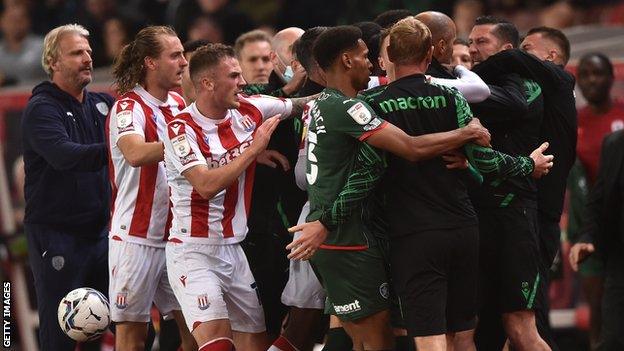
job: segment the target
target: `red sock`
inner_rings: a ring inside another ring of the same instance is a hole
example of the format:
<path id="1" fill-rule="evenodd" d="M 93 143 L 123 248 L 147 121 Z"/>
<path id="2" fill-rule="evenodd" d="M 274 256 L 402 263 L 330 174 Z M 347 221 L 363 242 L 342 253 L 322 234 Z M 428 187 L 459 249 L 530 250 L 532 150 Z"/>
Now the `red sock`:
<path id="1" fill-rule="evenodd" d="M 214 339 L 210 341 L 199 347 L 198 351 L 235 351 L 234 345 L 232 339 L 227 338 L 223 337 L 224 338 L 220 338 Z"/>
<path id="2" fill-rule="evenodd" d="M 292 344 L 289 340 L 282 335 L 280 335 L 273 343 L 269 351 L 277 350 L 282 351 L 298 351 Z"/>

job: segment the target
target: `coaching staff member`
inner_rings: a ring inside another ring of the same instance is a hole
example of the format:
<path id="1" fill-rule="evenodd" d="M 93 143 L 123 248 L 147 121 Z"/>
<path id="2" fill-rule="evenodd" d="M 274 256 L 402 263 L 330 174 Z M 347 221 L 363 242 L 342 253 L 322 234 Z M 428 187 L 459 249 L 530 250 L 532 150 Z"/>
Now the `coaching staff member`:
<path id="1" fill-rule="evenodd" d="M 104 137 L 104 123 L 113 99 L 106 94 L 88 92 L 85 88 L 92 80 L 92 51 L 88 41 L 89 32 L 80 25 L 70 24 L 53 29 L 45 36 L 42 64 L 51 79 L 36 86 L 25 110 L 22 122 L 25 170 L 25 229 L 28 239 L 30 263 L 34 276 L 40 323 L 39 333 L 41 350 L 73 351 L 75 343 L 64 335 L 57 322 L 57 309 L 60 299 L 73 289 L 84 286 L 92 287 L 106 294 L 108 290 L 107 248 L 108 244 L 107 236 L 110 194 L 106 168 L 107 162 L 107 149 Z"/>

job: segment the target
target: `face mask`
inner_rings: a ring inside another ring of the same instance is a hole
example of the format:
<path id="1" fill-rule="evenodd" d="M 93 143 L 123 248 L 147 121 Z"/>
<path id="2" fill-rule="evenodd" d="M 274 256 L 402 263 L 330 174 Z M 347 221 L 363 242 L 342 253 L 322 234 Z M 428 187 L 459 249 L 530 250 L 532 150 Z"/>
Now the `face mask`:
<path id="1" fill-rule="evenodd" d="M 287 84 L 289 82 L 293 79 L 294 75 L 294 72 L 291 65 L 287 65 L 285 71 L 283 75 L 284 80 Z"/>
<path id="2" fill-rule="evenodd" d="M 277 57 L 279 59 L 280 63 L 284 65 L 286 67 L 283 76 L 283 78 L 286 83 L 288 83 L 292 80 L 294 76 L 294 72 L 291 65 L 286 65 L 284 61 L 278 54 Z"/>

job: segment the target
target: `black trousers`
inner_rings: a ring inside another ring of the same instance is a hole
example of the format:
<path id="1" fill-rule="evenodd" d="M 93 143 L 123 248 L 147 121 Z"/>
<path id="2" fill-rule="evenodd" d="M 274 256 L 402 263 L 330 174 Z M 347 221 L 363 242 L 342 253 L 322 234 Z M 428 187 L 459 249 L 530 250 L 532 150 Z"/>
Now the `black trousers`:
<path id="1" fill-rule="evenodd" d="M 540 255 L 542 260 L 541 265 L 541 276 L 544 278 L 539 297 L 541 299 L 540 308 L 535 310 L 536 322 L 538 331 L 543 340 L 550 346 L 553 351 L 558 351 L 559 349 L 555 342 L 553 332 L 550 323 L 549 314 L 550 308 L 549 303 L 550 269 L 555 257 L 560 249 L 560 237 L 561 233 L 558 221 L 553 220 L 541 215 L 538 216 L 539 222 L 539 243 Z"/>
<path id="2" fill-rule="evenodd" d="M 61 299 L 72 290 L 81 287 L 92 287 L 107 296 L 109 276 L 108 269 L 108 246 L 107 227 L 97 229 L 101 232 L 93 237 L 80 237 L 40 225 L 26 224 L 25 229 L 28 241 L 29 260 L 35 283 L 39 316 L 39 333 L 40 351 L 73 351 L 77 343 L 65 335 L 59 326 L 57 316 L 58 305 Z"/>
<path id="3" fill-rule="evenodd" d="M 602 304 L 602 327 L 599 342 L 598 350 L 603 351 L 624 350 L 624 244 L 619 242 L 613 244 L 607 257 L 606 266 L 604 292 Z"/>

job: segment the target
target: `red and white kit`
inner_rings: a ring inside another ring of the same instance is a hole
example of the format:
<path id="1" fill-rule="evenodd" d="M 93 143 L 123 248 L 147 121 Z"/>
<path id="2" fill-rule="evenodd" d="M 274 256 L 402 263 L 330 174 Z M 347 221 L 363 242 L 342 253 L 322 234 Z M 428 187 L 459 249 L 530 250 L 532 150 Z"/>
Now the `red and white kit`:
<path id="1" fill-rule="evenodd" d="M 151 303 L 155 302 L 160 311 L 165 314 L 180 308 L 176 301 L 167 278 L 164 247 L 167 239 L 167 231 L 170 221 L 169 191 L 167 186 L 164 162 L 133 168 L 124 157 L 117 144 L 121 137 L 128 135 L 139 135 L 147 142 L 160 141 L 165 134 L 166 123 L 185 106 L 182 97 L 178 93 L 170 92 L 166 101 L 161 101 L 151 95 L 142 86 L 138 86 L 121 96 L 116 102 L 111 110 L 107 125 L 109 148 L 109 175 L 113 192 L 111 224 L 109 235 L 109 263 L 111 310 L 113 321 L 125 321 L 148 322 Z"/>
<path id="2" fill-rule="evenodd" d="M 203 199 L 181 173 L 195 166 L 213 168 L 225 166 L 251 146 L 256 129 L 264 120 L 277 114 L 290 115 L 292 108 L 292 101 L 259 95 L 250 97 L 239 96 L 240 108 L 228 110 L 224 119 L 212 119 L 201 114 L 193 103 L 168 123 L 165 143 L 165 160 L 173 207 L 173 218 L 167 250 L 167 264 L 170 280 L 190 330 L 202 322 L 229 318 L 233 330 L 244 332 L 260 332 L 265 330 L 263 311 L 258 299 L 256 284 L 245 256 L 238 243 L 243 240 L 247 232 L 247 218 L 251 197 L 255 165 L 251 165 L 228 187 L 209 199 Z"/>

